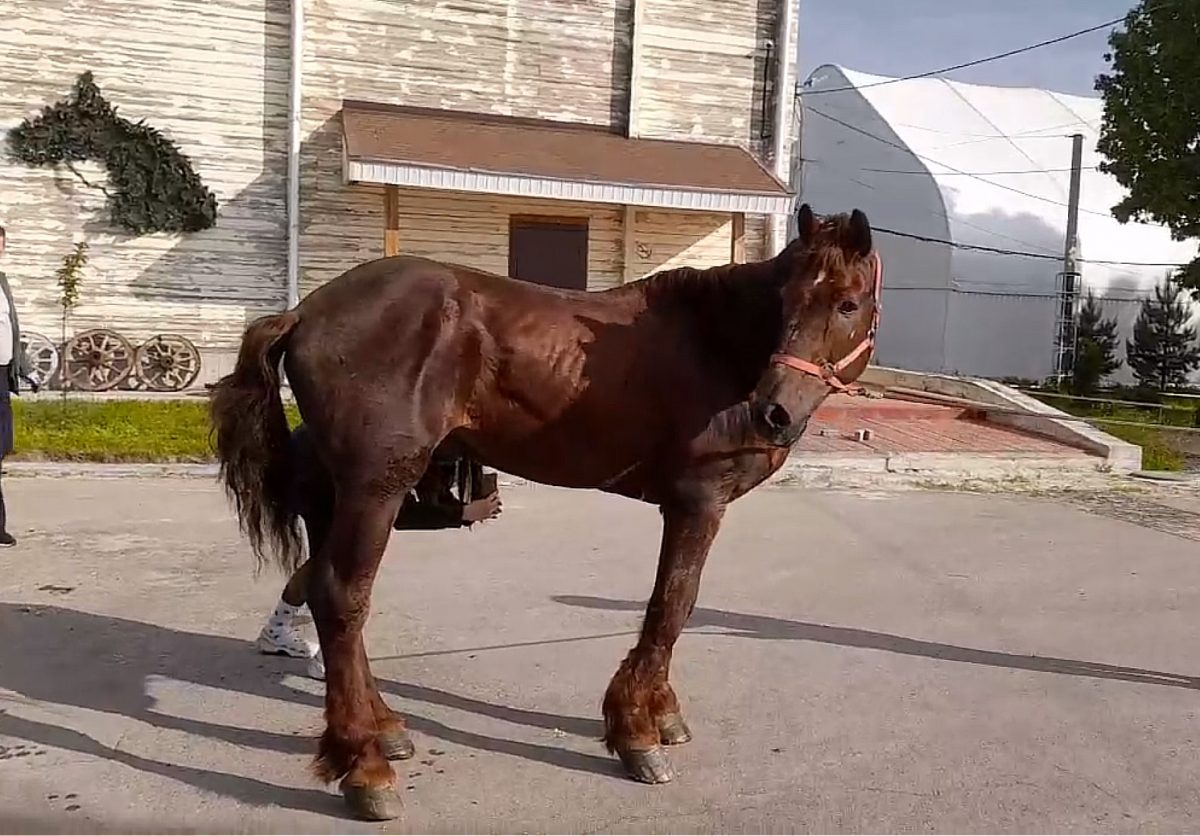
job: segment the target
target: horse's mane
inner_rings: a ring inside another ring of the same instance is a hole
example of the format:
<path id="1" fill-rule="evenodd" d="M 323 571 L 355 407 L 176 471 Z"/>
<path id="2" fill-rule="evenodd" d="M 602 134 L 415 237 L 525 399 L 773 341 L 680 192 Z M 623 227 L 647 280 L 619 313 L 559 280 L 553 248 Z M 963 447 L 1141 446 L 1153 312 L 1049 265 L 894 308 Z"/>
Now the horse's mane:
<path id="1" fill-rule="evenodd" d="M 833 282 L 832 289 L 858 293 L 863 290 L 863 271 L 855 269 L 870 256 L 852 255 L 848 257 L 846 248 L 841 244 L 849 235 L 851 216 L 845 213 L 824 217 L 815 242 L 808 249 L 812 265 L 811 275 L 815 276 L 822 273 Z M 800 252 L 788 253 L 794 246 L 803 251 L 806 247 L 798 241 L 792 241 L 779 258 L 790 263 Z"/>
<path id="2" fill-rule="evenodd" d="M 683 267 L 660 271 L 628 286 L 630 291 L 643 294 L 649 311 L 679 323 L 685 333 L 690 334 L 697 349 L 709 357 L 710 362 L 727 369 L 739 379 L 741 385 L 752 385 L 782 336 L 783 309 L 780 291 L 783 275 L 773 259 L 761 262 L 723 265 L 706 269 Z"/>
<path id="3" fill-rule="evenodd" d="M 845 240 L 850 226 L 850 214 L 843 213 L 824 217 L 816 239 L 813 243 L 794 239 L 775 257 L 766 261 L 723 265 L 702 269 L 682 267 L 658 271 L 633 284 L 641 284 L 649 303 L 674 303 L 682 299 L 697 301 L 707 298 L 719 302 L 730 301 L 730 297 L 738 297 L 777 294 L 779 287 L 789 279 L 796 259 L 806 254 L 813 261 L 809 273 L 814 277 L 822 271 L 835 281 L 845 282 L 847 291 L 859 282 L 854 268 L 864 257 L 848 255 L 841 242 Z"/>
<path id="4" fill-rule="evenodd" d="M 662 270 L 628 286 L 631 292 L 643 293 L 649 310 L 686 322 L 702 348 L 723 365 L 736 369 L 739 376 L 753 384 L 781 340 L 784 323 L 782 287 L 794 276 L 797 259 L 811 259 L 804 275 L 814 278 L 824 272 L 835 292 L 844 283 L 846 290 L 858 289 L 863 271 L 854 269 L 862 257 L 849 255 L 842 245 L 850 226 L 849 214 L 825 216 L 814 241 L 793 240 L 774 258 L 758 262 L 722 265 L 704 269 L 685 267 Z"/>

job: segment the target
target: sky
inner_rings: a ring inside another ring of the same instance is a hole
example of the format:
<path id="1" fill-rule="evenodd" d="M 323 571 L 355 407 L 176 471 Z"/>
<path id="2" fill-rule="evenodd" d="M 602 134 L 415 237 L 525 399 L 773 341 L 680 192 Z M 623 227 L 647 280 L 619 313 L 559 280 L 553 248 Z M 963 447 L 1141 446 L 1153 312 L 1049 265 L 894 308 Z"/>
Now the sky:
<path id="1" fill-rule="evenodd" d="M 1135 0 L 800 0 L 799 77 L 802 82 L 821 64 L 834 63 L 855 70 L 889 76 L 909 75 L 980 58 L 1058 36 L 1125 15 Z M 993 85 L 1037 87 L 1077 95 L 1097 96 L 1093 86 L 1096 75 L 1106 70 L 1107 29 L 1057 44 L 946 75 L 955 80 Z"/>

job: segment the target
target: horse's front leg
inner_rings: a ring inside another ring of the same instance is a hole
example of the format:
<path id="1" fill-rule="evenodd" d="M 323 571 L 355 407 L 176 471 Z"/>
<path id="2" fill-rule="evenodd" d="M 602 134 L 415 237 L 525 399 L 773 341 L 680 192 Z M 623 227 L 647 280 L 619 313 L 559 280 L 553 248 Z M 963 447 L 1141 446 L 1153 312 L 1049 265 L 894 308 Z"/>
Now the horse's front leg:
<path id="1" fill-rule="evenodd" d="M 703 566 L 724 514 L 723 503 L 692 503 L 663 505 L 664 530 L 656 580 L 637 645 L 623 661 L 609 684 L 603 703 L 607 748 L 618 755 L 633 778 L 649 783 L 666 783 L 676 776 L 663 744 L 685 743 L 690 737 L 675 694 L 668 681 L 672 650 L 696 602 Z"/>
<path id="2" fill-rule="evenodd" d="M 342 779 L 340 788 L 352 812 L 365 819 L 382 820 L 398 817 L 401 805 L 394 783 L 394 776 L 380 738 L 381 727 L 381 703 L 367 662 L 362 635 L 369 610 L 371 589 L 400 503 L 400 496 L 380 496 L 371 491 L 347 489 L 338 496 L 329 534 L 313 566 L 309 587 L 309 604 L 318 630 L 326 669 L 326 729 L 321 738 L 313 771 L 326 782 Z"/>

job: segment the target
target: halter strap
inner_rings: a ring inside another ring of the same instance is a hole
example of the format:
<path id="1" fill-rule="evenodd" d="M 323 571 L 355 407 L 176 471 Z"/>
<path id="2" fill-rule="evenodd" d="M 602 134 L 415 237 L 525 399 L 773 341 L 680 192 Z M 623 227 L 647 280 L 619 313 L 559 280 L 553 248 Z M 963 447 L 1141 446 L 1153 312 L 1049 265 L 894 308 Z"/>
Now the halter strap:
<path id="1" fill-rule="evenodd" d="M 802 359 L 786 353 L 778 353 L 772 356 L 772 362 L 820 379 L 836 391 L 848 394 L 860 394 L 864 391 L 860 385 L 846 383 L 839 377 L 842 372 L 865 354 L 869 356 L 873 351 L 881 313 L 880 299 L 882 287 L 882 261 L 877 251 L 872 253 L 874 286 L 873 291 L 873 315 L 871 324 L 865 337 L 844 357 L 836 363 L 827 362 L 819 363 Z"/>

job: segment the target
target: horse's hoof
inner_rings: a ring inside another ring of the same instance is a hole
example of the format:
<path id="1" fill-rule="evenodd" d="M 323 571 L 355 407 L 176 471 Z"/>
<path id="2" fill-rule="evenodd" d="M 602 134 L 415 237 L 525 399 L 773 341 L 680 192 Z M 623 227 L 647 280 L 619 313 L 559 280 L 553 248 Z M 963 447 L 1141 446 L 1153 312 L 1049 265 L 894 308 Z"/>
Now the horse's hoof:
<path id="1" fill-rule="evenodd" d="M 646 750 L 623 750 L 619 752 L 619 756 L 629 775 L 636 780 L 644 783 L 653 784 L 669 783 L 676 778 L 677 774 L 666 751 L 661 746 Z"/>
<path id="2" fill-rule="evenodd" d="M 668 746 L 674 746 L 688 743 L 693 739 L 689 728 L 680 713 L 676 712 L 660 717 L 658 723 L 661 744 Z"/>
<path id="3" fill-rule="evenodd" d="M 407 730 L 403 727 L 378 733 L 377 740 L 385 758 L 389 760 L 404 760 L 412 758 L 415 754 L 415 746 Z"/>
<path id="4" fill-rule="evenodd" d="M 345 801 L 351 812 L 357 818 L 370 821 L 384 821 L 399 818 L 402 812 L 402 803 L 400 797 L 391 786 L 377 787 L 343 782 L 340 788 Z"/>

